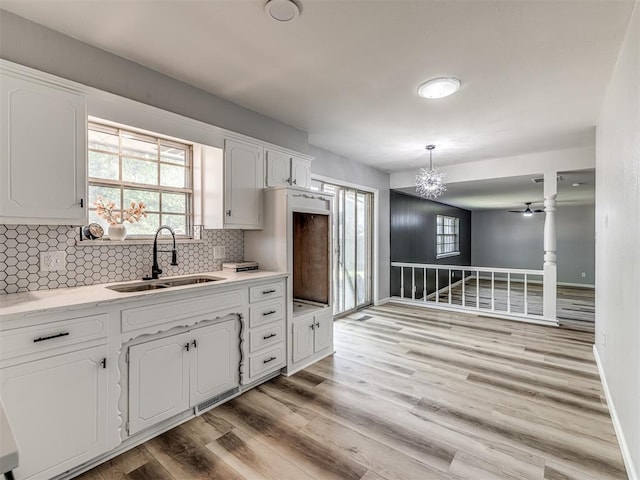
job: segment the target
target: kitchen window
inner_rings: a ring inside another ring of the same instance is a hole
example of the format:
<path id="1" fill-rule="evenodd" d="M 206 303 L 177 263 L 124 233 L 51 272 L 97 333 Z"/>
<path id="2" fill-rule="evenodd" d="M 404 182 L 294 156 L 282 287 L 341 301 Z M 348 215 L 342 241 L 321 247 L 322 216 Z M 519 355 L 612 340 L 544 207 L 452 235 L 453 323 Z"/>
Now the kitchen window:
<path id="1" fill-rule="evenodd" d="M 89 221 L 99 223 L 107 230 L 108 222 L 97 216 L 94 203 L 100 195 L 105 201 L 114 201 L 116 212 L 121 212 L 133 203 L 144 202 L 147 216 L 136 223 L 125 222 L 128 237 L 146 237 L 154 235 L 159 226 L 168 225 L 181 237 L 191 237 L 193 229 L 193 190 L 192 145 L 148 134 L 143 134 L 122 128 L 91 122 L 88 131 Z"/>
<path id="2" fill-rule="evenodd" d="M 441 215 L 437 215 L 436 230 L 436 258 L 443 258 L 445 257 L 459 255 L 459 218 Z"/>

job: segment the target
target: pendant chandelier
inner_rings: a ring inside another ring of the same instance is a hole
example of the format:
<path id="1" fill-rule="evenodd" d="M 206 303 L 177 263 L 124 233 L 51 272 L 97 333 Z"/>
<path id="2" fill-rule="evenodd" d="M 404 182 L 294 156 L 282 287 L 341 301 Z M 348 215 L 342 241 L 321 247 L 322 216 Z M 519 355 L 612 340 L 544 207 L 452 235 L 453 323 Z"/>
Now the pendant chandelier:
<path id="1" fill-rule="evenodd" d="M 437 147 L 434 145 L 428 145 L 425 147 L 429 152 L 429 168 L 420 168 L 420 169 L 416 178 L 416 192 L 422 197 L 433 200 L 443 194 L 446 190 L 445 178 L 446 174 L 438 169 L 433 167 L 432 158 L 432 151 Z"/>

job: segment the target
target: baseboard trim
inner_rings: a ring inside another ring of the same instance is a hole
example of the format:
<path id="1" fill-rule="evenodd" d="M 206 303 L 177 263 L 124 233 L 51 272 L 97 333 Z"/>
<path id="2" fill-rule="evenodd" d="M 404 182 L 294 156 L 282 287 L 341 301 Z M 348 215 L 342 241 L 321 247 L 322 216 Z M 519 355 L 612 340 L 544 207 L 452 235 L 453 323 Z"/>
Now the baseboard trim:
<path id="1" fill-rule="evenodd" d="M 630 480 L 640 480 L 638 476 L 637 471 L 633 463 L 630 450 L 626 441 L 613 400 L 611 396 L 609 388 L 596 345 L 594 343 L 593 348 L 593 352 L 603 388 L 614 428 L 621 452 L 626 469 Z"/>
<path id="2" fill-rule="evenodd" d="M 595 285 L 593 284 L 569 283 L 571 282 L 557 282 L 557 286 L 562 286 L 573 287 L 589 289 L 595 289 Z"/>
<path id="3" fill-rule="evenodd" d="M 380 299 L 373 305 L 375 306 L 379 306 L 383 305 L 387 303 L 391 300 L 391 297 L 386 297 L 381 299 Z"/>

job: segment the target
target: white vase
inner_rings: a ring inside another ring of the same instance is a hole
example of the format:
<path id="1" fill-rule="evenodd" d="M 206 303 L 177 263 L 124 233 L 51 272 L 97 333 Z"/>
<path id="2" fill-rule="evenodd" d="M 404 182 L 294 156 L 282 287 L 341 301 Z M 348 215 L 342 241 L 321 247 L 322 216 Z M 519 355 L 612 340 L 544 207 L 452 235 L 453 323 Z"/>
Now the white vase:
<path id="1" fill-rule="evenodd" d="M 127 234 L 125 224 L 118 223 L 114 224 L 110 224 L 108 228 L 108 235 L 110 240 L 117 241 L 121 241 L 125 239 Z"/>

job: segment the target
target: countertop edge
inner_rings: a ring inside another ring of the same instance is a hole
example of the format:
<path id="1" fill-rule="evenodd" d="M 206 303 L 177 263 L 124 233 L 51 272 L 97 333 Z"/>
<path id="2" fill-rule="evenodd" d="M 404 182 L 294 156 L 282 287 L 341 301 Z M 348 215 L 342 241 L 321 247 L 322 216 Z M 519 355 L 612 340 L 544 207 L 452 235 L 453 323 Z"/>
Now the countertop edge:
<path id="1" fill-rule="evenodd" d="M 4 330 L 19 327 L 19 325 L 12 326 L 6 324 L 25 318 L 42 314 L 76 310 L 91 307 L 107 306 L 120 302 L 133 302 L 137 300 L 147 299 L 153 296 L 160 298 L 180 292 L 196 292 L 200 290 L 209 290 L 213 291 L 226 287 L 240 286 L 244 284 L 271 279 L 285 278 L 289 276 L 288 272 L 261 271 L 241 272 L 213 271 L 169 277 L 174 278 L 188 277 L 196 275 L 222 277 L 226 278 L 217 282 L 178 286 L 170 288 L 138 292 L 120 293 L 106 288 L 113 285 L 124 285 L 141 282 L 136 280 L 75 287 L 10 294 L 0 296 L 0 330 Z"/>

